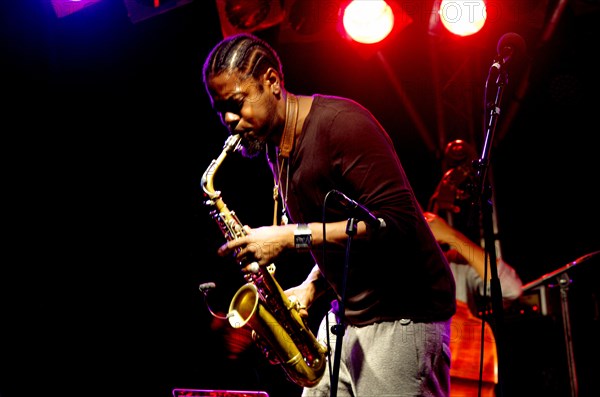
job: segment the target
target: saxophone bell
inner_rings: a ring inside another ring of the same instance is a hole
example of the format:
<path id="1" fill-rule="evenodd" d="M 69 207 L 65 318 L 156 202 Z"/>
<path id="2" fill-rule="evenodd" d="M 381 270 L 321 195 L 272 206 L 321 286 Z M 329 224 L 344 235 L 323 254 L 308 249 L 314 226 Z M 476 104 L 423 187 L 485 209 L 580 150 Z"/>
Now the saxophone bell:
<path id="1" fill-rule="evenodd" d="M 322 377 L 325 366 L 325 362 L 322 356 L 326 350 L 323 346 L 315 351 L 316 356 L 305 356 L 301 350 L 302 346 L 298 346 L 293 337 L 294 333 L 290 333 L 290 324 L 280 322 L 262 300 L 258 289 L 255 284 L 247 283 L 237 291 L 231 302 L 229 312 L 227 316 L 231 327 L 240 328 L 247 325 L 251 328 L 254 341 L 271 364 L 281 365 L 289 379 L 303 387 L 311 387 L 316 385 Z M 309 331 L 304 328 L 300 333 Z"/>

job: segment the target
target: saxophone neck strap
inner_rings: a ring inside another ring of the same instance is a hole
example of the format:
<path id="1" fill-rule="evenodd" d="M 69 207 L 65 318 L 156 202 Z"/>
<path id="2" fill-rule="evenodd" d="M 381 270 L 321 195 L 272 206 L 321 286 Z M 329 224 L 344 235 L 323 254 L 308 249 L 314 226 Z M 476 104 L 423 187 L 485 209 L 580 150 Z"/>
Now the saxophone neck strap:
<path id="1" fill-rule="evenodd" d="M 280 144 L 280 150 L 279 155 L 288 159 L 293 148 L 296 134 L 296 129 L 299 109 L 298 98 L 294 95 L 288 92 L 286 93 L 286 119 L 283 133 Z"/>

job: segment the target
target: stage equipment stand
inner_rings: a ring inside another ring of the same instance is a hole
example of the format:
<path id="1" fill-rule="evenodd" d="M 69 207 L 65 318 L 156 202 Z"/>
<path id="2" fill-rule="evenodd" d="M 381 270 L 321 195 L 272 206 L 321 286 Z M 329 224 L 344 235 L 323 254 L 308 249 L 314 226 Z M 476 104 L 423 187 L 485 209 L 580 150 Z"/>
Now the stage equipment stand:
<path id="1" fill-rule="evenodd" d="M 490 285 L 493 322 L 498 359 L 498 383 L 496 393 L 498 397 L 503 397 L 503 385 L 504 339 L 504 320 L 502 291 L 498 275 L 494 226 L 494 219 L 491 186 L 488 180 L 488 171 L 490 164 L 491 149 L 493 145 L 493 139 L 500 113 L 500 108 L 504 90 L 508 82 L 508 76 L 506 65 L 512 56 L 524 52 L 525 44 L 523 39 L 515 33 L 506 33 L 500 39 L 497 46 L 498 55 L 490 68 L 486 82 L 484 97 L 484 110 L 489 113 L 484 123 L 485 131 L 485 138 L 480 159 L 476 160 L 473 165 L 477 172 L 473 188 L 473 208 L 470 220 L 472 224 L 478 217 L 480 210 L 484 239 L 484 247 L 490 271 Z M 488 102 L 489 87 L 490 83 L 495 83 L 496 91 L 492 101 Z"/>
<path id="2" fill-rule="evenodd" d="M 334 358 L 334 364 L 330 382 L 331 386 L 330 397 L 336 397 L 337 395 L 340 366 L 342 345 L 345 332 L 345 324 L 343 323 L 346 286 L 349 267 L 351 242 L 357 231 L 357 225 L 358 219 L 349 217 L 346 228 L 347 239 L 344 269 L 342 279 L 341 292 L 341 296 L 338 303 L 338 323 L 332 326 L 332 333 L 336 335 L 335 351 Z"/>
<path id="3" fill-rule="evenodd" d="M 523 286 L 521 291 L 525 292 L 546 283 L 550 280 L 556 280 L 556 285 L 550 285 L 555 287 L 557 284 L 560 288 L 560 298 L 564 337 L 567 355 L 567 359 L 569 374 L 571 397 L 577 397 L 579 392 L 575 358 L 573 344 L 569 306 L 568 293 L 569 286 L 571 285 L 572 281 L 568 275 L 567 271 L 595 256 L 599 254 L 600 250 L 586 255 L 585 255 L 569 263 L 564 266 L 553 271 Z"/>

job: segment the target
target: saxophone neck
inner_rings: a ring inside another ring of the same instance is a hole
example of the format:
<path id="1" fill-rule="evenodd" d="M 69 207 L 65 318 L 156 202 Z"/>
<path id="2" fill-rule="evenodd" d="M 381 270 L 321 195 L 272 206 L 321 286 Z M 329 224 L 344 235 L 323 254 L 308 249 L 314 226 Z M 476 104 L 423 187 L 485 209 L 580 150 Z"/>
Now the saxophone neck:
<path id="1" fill-rule="evenodd" d="M 204 173 L 201 180 L 201 184 L 203 189 L 204 194 L 211 200 L 214 200 L 220 197 L 220 192 L 215 190 L 213 183 L 214 178 L 214 174 L 219 166 L 220 165 L 219 158 L 212 160 L 209 166 Z M 218 157 L 222 157 L 222 155 Z"/>
<path id="2" fill-rule="evenodd" d="M 234 135 L 230 135 L 225 142 L 222 151 L 218 157 L 212 160 L 209 166 L 204 173 L 201 180 L 202 187 L 205 194 L 210 200 L 214 200 L 220 198 L 220 191 L 216 191 L 213 185 L 214 175 L 229 153 L 237 151 L 241 149 L 241 136 L 238 134 Z"/>

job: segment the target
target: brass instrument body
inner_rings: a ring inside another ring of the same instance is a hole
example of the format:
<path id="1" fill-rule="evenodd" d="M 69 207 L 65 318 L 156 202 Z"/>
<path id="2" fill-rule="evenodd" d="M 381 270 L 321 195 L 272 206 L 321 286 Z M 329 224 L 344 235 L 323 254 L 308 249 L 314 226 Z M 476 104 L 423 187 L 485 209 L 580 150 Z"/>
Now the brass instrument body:
<path id="1" fill-rule="evenodd" d="M 288 378 L 298 386 L 309 387 L 316 385 L 323 376 L 326 365 L 325 357 L 328 351 L 327 347 L 317 340 L 304 320 L 299 313 L 299 303 L 288 298 L 274 277 L 275 267 L 272 263 L 268 267 L 251 266 L 252 271 L 244 273 L 244 278 L 247 282 L 236 293 L 232 299 L 227 316 L 231 327 L 238 328 L 248 325 L 252 330 L 254 340 L 268 360 L 273 364 L 281 365 Z M 213 160 L 203 175 L 202 182 L 204 193 L 208 198 L 205 204 L 214 207 L 211 215 L 228 241 L 242 237 L 246 234 L 240 221 L 234 212 L 229 210 L 223 201 L 220 192 L 215 190 L 213 186 L 214 175 L 227 155 L 239 149 L 241 139 L 240 135 L 232 135 L 226 140 L 222 152 L 217 159 Z"/>

